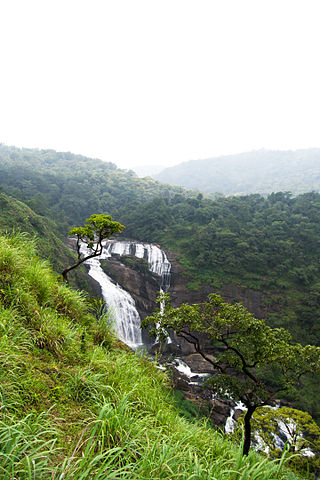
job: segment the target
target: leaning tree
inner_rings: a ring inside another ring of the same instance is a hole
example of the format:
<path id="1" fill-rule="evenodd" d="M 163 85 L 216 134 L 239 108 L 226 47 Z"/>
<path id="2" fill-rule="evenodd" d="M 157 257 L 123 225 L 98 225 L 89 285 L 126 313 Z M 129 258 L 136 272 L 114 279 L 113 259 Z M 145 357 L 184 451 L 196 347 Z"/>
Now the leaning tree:
<path id="1" fill-rule="evenodd" d="M 77 238 L 76 246 L 77 256 L 77 261 L 72 265 L 65 268 L 62 272 L 63 279 L 67 282 L 68 281 L 67 276 L 70 271 L 74 269 L 87 260 L 101 255 L 103 250 L 103 242 L 115 233 L 121 233 L 126 227 L 115 221 L 113 221 L 111 215 L 99 214 L 92 214 L 86 221 L 85 225 L 82 227 L 74 227 L 69 231 L 69 235 L 75 235 Z"/>
<path id="2" fill-rule="evenodd" d="M 163 295 L 159 300 L 163 305 L 165 299 L 165 307 L 156 311 L 153 315 L 146 318 L 142 323 L 143 328 L 153 324 L 153 332 L 160 340 L 167 337 L 169 329 L 173 330 L 178 336 L 194 346 L 195 351 L 214 367 L 215 372 L 208 381 L 220 396 L 232 398 L 236 401 L 241 401 L 247 409 L 244 418 L 244 437 L 243 454 L 247 456 L 251 443 L 251 418 L 257 408 L 266 405 L 272 405 L 280 395 L 293 389 L 298 385 L 302 376 L 310 372 L 320 372 L 320 348 L 308 345 L 293 344 L 289 332 L 281 328 L 272 328 L 266 325 L 265 321 L 256 319 L 242 304 L 238 303 L 232 305 L 224 302 L 220 295 L 210 294 L 207 302 L 190 305 L 186 303 L 177 308 L 173 308 L 168 295 Z M 216 348 L 214 358 L 206 353 L 204 338 L 209 339 Z"/>

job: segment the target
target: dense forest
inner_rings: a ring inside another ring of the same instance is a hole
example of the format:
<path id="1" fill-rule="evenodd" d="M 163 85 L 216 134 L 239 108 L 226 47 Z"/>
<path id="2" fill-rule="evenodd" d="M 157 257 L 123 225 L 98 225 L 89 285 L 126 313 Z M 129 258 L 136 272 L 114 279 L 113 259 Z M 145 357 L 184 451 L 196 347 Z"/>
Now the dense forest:
<path id="1" fill-rule="evenodd" d="M 206 193 L 239 194 L 243 195 L 253 193 L 269 194 L 273 192 L 284 191 L 290 191 L 296 194 L 320 190 L 320 148 L 294 151 L 277 151 L 261 150 L 226 156 L 185 162 L 165 169 L 161 172 L 151 175 L 159 181 L 174 185 L 180 185 L 189 189 L 197 189 Z"/>
<path id="2" fill-rule="evenodd" d="M 109 213 L 127 227 L 124 234 L 128 238 L 157 243 L 173 252 L 184 269 L 190 291 L 199 289 L 203 285 L 208 285 L 212 291 L 221 292 L 224 285 L 232 284 L 263 293 L 267 322 L 272 326 L 286 327 L 298 342 L 320 345 L 319 322 L 320 288 L 319 256 L 320 194 L 316 192 L 293 196 L 289 193 L 273 193 L 265 197 L 258 194 L 239 196 L 221 197 L 214 199 L 199 193 L 185 191 L 181 188 L 161 184 L 149 178 L 140 179 L 132 172 L 119 170 L 115 165 L 77 155 L 49 151 L 11 148 L 1 145 L 0 150 L 0 187 L 2 191 L 3 212 L 9 209 L 8 205 L 20 212 L 15 218 L 9 214 L 0 216 L 0 228 L 3 232 L 9 227 L 20 227 L 24 231 L 27 223 L 22 219 L 28 217 L 39 237 L 47 239 L 42 252 L 54 261 L 58 249 L 67 256 L 67 249 L 56 247 L 64 243 L 70 226 L 81 225 L 91 213 Z M 317 387 L 309 385 L 308 380 L 302 398 L 294 399 L 319 419 L 320 413 L 314 392 Z M 24 207 L 11 197 L 25 203 Z"/>
<path id="3" fill-rule="evenodd" d="M 188 198 L 178 195 L 169 200 L 155 199 L 123 214 L 121 220 L 127 225 L 127 234 L 143 240 L 158 242 L 178 253 L 180 261 L 190 276 L 190 288 L 198 288 L 202 282 L 217 289 L 227 283 L 235 283 L 252 289 L 266 291 L 269 295 L 269 302 L 282 307 L 278 315 L 274 312 L 270 317 L 270 321 L 277 325 L 291 329 L 294 336 L 308 343 L 320 344 L 319 322 L 320 276 L 318 261 L 320 250 L 320 193 L 311 193 L 293 197 L 287 193 L 274 193 L 265 198 L 259 195 L 221 198 L 217 200 L 205 199 L 200 193 L 197 198 Z"/>
<path id="4" fill-rule="evenodd" d="M 163 185 L 150 178 L 140 179 L 131 171 L 120 170 L 114 164 L 69 153 L 60 153 L 50 150 L 19 149 L 14 147 L 7 147 L 0 144 L 0 185 L 6 193 L 29 205 L 38 214 L 52 217 L 66 232 L 69 226 L 83 223 L 84 219 L 94 212 L 101 213 L 107 211 L 116 216 L 121 206 L 133 203 L 138 204 L 157 196 L 162 197 L 169 197 L 184 190 L 182 188 Z"/>

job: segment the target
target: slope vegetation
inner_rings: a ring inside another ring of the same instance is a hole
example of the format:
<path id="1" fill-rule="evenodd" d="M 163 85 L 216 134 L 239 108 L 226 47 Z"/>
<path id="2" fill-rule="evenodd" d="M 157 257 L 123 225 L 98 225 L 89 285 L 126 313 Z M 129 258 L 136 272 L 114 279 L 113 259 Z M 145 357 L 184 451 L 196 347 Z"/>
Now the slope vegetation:
<path id="1" fill-rule="evenodd" d="M 68 257 L 65 251 L 67 251 L 61 238 L 62 237 L 54 221 L 37 214 L 28 206 L 12 197 L 0 192 L 0 233 L 18 231 L 25 232 L 33 236 L 37 237 L 37 243 L 40 255 L 50 260 L 58 271 L 66 260 L 70 260 L 70 253 Z"/>
<path id="2" fill-rule="evenodd" d="M 163 246 L 176 252 L 190 279 L 190 288 L 199 288 L 201 284 L 207 284 L 214 290 L 231 283 L 248 288 L 265 292 L 269 298 L 270 321 L 276 326 L 282 326 L 291 330 L 296 339 L 303 342 L 320 344 L 318 310 L 320 298 L 319 294 L 320 276 L 318 265 L 318 260 L 320 253 L 320 194 L 316 193 L 305 194 L 292 198 L 290 194 L 278 193 L 264 198 L 259 195 L 223 198 L 215 201 L 201 197 L 187 199 L 181 196 L 176 196 L 170 200 L 153 200 L 130 211 L 123 215 L 122 220 L 127 228 L 127 234 L 150 241 L 161 242 Z"/>
<path id="3" fill-rule="evenodd" d="M 255 452 L 241 460 L 238 448 L 225 439 L 204 422 L 186 420 L 174 403 L 167 377 L 146 358 L 135 355 L 115 340 L 108 326 L 108 318 L 91 309 L 95 314 L 90 313 L 88 304 L 83 295 L 60 283 L 47 264 L 36 257 L 33 244 L 21 235 L 0 236 L 0 397 L 1 401 L 0 428 L 0 478 L 5 480 L 14 479 L 140 479 L 190 479 L 242 480 L 250 478 L 258 480 L 295 479 L 295 475 L 285 470 L 283 465 L 263 460 Z"/>
<path id="4" fill-rule="evenodd" d="M 56 272 L 61 272 L 66 265 L 73 264 L 75 257 L 65 243 L 65 237 L 66 231 L 58 228 L 56 222 L 49 218 L 35 213 L 29 206 L 0 191 L 0 233 L 13 232 L 22 232 L 30 238 L 36 238 L 39 255 L 44 259 L 48 260 Z M 77 275 L 71 273 L 70 280 L 71 285 L 80 288 L 84 288 L 91 292 L 91 288 L 85 268 L 83 267 L 77 271 Z"/>
<path id="5" fill-rule="evenodd" d="M 318 259 L 320 255 L 320 193 L 309 193 L 295 197 L 279 192 L 265 198 L 259 195 L 222 198 L 214 201 L 201 195 L 196 198 L 186 198 L 179 195 L 168 201 L 155 199 L 124 214 L 122 220 L 127 227 L 127 233 L 139 239 L 162 243 L 162 247 L 175 253 L 183 270 L 180 275 L 189 290 L 182 301 L 189 301 L 195 292 L 198 301 L 204 300 L 209 292 L 225 293 L 232 292 L 229 301 L 244 301 L 250 298 L 258 298 L 260 315 L 272 327 L 283 327 L 290 331 L 295 340 L 301 343 L 320 345 L 319 317 L 320 301 L 320 276 Z M 309 411 L 319 423 L 320 413 L 318 398 L 320 394 L 319 379 L 313 380 L 308 378 L 302 381 L 303 387 L 289 398 L 297 408 Z M 197 292 L 204 292 L 201 300 Z"/>

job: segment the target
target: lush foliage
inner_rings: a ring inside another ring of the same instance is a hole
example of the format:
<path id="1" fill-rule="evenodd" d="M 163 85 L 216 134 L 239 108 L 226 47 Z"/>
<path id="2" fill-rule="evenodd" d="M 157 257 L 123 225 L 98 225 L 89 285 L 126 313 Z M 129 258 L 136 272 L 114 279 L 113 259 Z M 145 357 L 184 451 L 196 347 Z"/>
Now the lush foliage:
<path id="1" fill-rule="evenodd" d="M 209 286 L 213 292 L 224 294 L 225 286 L 236 285 L 243 298 L 248 297 L 248 289 L 259 292 L 257 303 L 269 325 L 288 329 L 295 340 L 305 344 L 320 345 L 319 315 L 320 307 L 320 273 L 318 263 L 320 255 L 320 193 L 309 193 L 294 197 L 288 193 L 273 193 L 266 198 L 256 195 L 222 198 L 212 200 L 199 194 L 196 198 L 187 198 L 179 194 L 169 200 L 155 199 L 122 215 L 121 219 L 126 224 L 127 234 L 138 239 L 159 242 L 166 248 L 178 253 L 178 258 L 189 278 L 190 288 L 199 289 L 204 284 Z M 303 380 L 304 388 L 288 397 L 297 408 L 308 411 L 320 422 L 320 409 L 318 399 L 320 392 L 319 381 L 307 377 Z"/>
<path id="2" fill-rule="evenodd" d="M 274 326 L 281 326 L 290 330 L 295 339 L 307 343 L 320 344 L 320 333 L 318 328 L 320 299 L 320 273 L 318 267 L 318 259 L 320 255 L 320 194 L 315 193 L 305 194 L 294 198 L 288 193 L 277 193 L 265 198 L 257 195 L 223 198 L 213 201 L 199 194 L 197 198 L 188 198 L 178 195 L 170 200 L 155 199 L 120 217 L 127 227 L 127 234 L 150 241 L 159 241 L 168 248 L 179 253 L 179 258 L 193 282 L 204 283 L 211 286 L 213 290 L 218 290 L 225 284 L 236 284 L 243 287 L 258 290 L 265 293 L 265 310 L 268 321 Z"/>
<path id="3" fill-rule="evenodd" d="M 165 169 L 154 176 L 157 180 L 174 185 L 180 185 L 187 188 L 200 190 L 207 193 L 238 194 L 258 193 L 265 194 L 280 191 L 291 191 L 295 194 L 320 190 L 320 149 L 307 149 L 309 150 L 286 151 L 274 151 L 262 150 L 221 157 L 190 161 Z"/>
<path id="4" fill-rule="evenodd" d="M 26 205 L 7 195 L 0 191 L 0 233 L 16 231 L 28 232 L 32 236 L 36 236 L 39 253 L 49 259 L 56 269 L 61 268 L 62 262 L 66 260 L 67 256 L 65 255 L 66 249 L 59 233 L 57 226 L 53 220 L 39 215 Z"/>
<path id="5" fill-rule="evenodd" d="M 244 461 L 236 447 L 205 423 L 191 422 L 180 416 L 179 409 L 174 403 L 166 375 L 146 358 L 130 352 L 114 338 L 101 315 L 101 308 L 95 302 L 89 306 L 84 296 L 60 283 L 46 263 L 36 258 L 32 243 L 22 235 L 0 236 L 0 342 L 1 346 L 0 365 L 0 452 L 0 478 L 4 480 L 14 478 L 24 480 L 45 479 L 153 479 L 246 480 L 296 480 L 296 476 L 285 469 L 283 461 L 268 462 L 253 452 Z"/>
<path id="6" fill-rule="evenodd" d="M 236 284 L 244 299 L 248 295 L 247 289 L 259 291 L 258 302 L 268 325 L 289 330 L 295 340 L 303 344 L 312 344 L 320 346 L 319 314 L 320 308 L 320 273 L 318 263 L 320 255 L 320 193 L 310 193 L 294 197 L 287 193 L 276 193 L 264 198 L 259 195 L 223 198 L 211 200 L 199 194 L 197 198 L 188 198 L 178 195 L 169 200 L 155 199 L 121 216 L 127 228 L 127 234 L 145 240 L 160 242 L 164 247 L 178 253 L 178 258 L 189 278 L 190 288 L 199 289 L 204 284 L 210 286 L 213 292 L 224 294 L 225 286 Z M 296 408 L 309 411 L 318 422 L 320 421 L 320 408 L 318 400 L 320 393 L 320 380 L 307 377 L 303 378 L 303 388 L 289 395 L 287 399 L 294 402 Z"/>
<path id="7" fill-rule="evenodd" d="M 283 329 L 273 329 L 266 325 L 264 321 L 255 318 L 240 304 L 231 305 L 225 302 L 219 295 L 210 294 L 207 302 L 199 304 L 183 304 L 177 308 L 172 308 L 167 294 L 159 297 L 160 307 L 156 313 L 143 321 L 144 326 L 153 325 L 155 335 L 160 339 L 168 335 L 167 331 L 172 330 L 181 338 L 193 345 L 196 352 L 215 368 L 216 372 L 210 379 L 210 383 L 219 395 L 230 397 L 237 401 L 243 402 L 247 409 L 244 421 L 245 430 L 244 453 L 248 454 L 251 438 L 251 429 L 250 420 L 255 410 L 260 406 L 273 404 L 275 400 L 281 393 L 289 391 L 295 388 L 303 375 L 310 373 L 320 373 L 320 347 L 292 344 L 290 333 Z M 214 357 L 207 354 L 207 348 L 205 340 L 209 337 L 215 347 Z M 272 383 L 267 381 L 268 377 L 273 379 Z"/>

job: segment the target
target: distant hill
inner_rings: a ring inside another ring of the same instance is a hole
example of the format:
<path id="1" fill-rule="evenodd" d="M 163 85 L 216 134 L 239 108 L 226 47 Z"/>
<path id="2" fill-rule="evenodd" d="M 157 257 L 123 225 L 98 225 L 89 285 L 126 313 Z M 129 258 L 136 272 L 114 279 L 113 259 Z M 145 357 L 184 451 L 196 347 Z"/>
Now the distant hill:
<path id="1" fill-rule="evenodd" d="M 196 189 L 206 193 L 239 194 L 259 193 L 264 194 L 281 191 L 290 191 L 295 194 L 303 193 L 311 191 L 320 191 L 320 149 L 306 149 L 293 151 L 282 151 L 260 150 L 233 155 L 185 162 L 173 167 L 167 168 L 158 174 L 152 176 L 157 180 L 168 184 L 181 186 L 191 189 Z"/>

